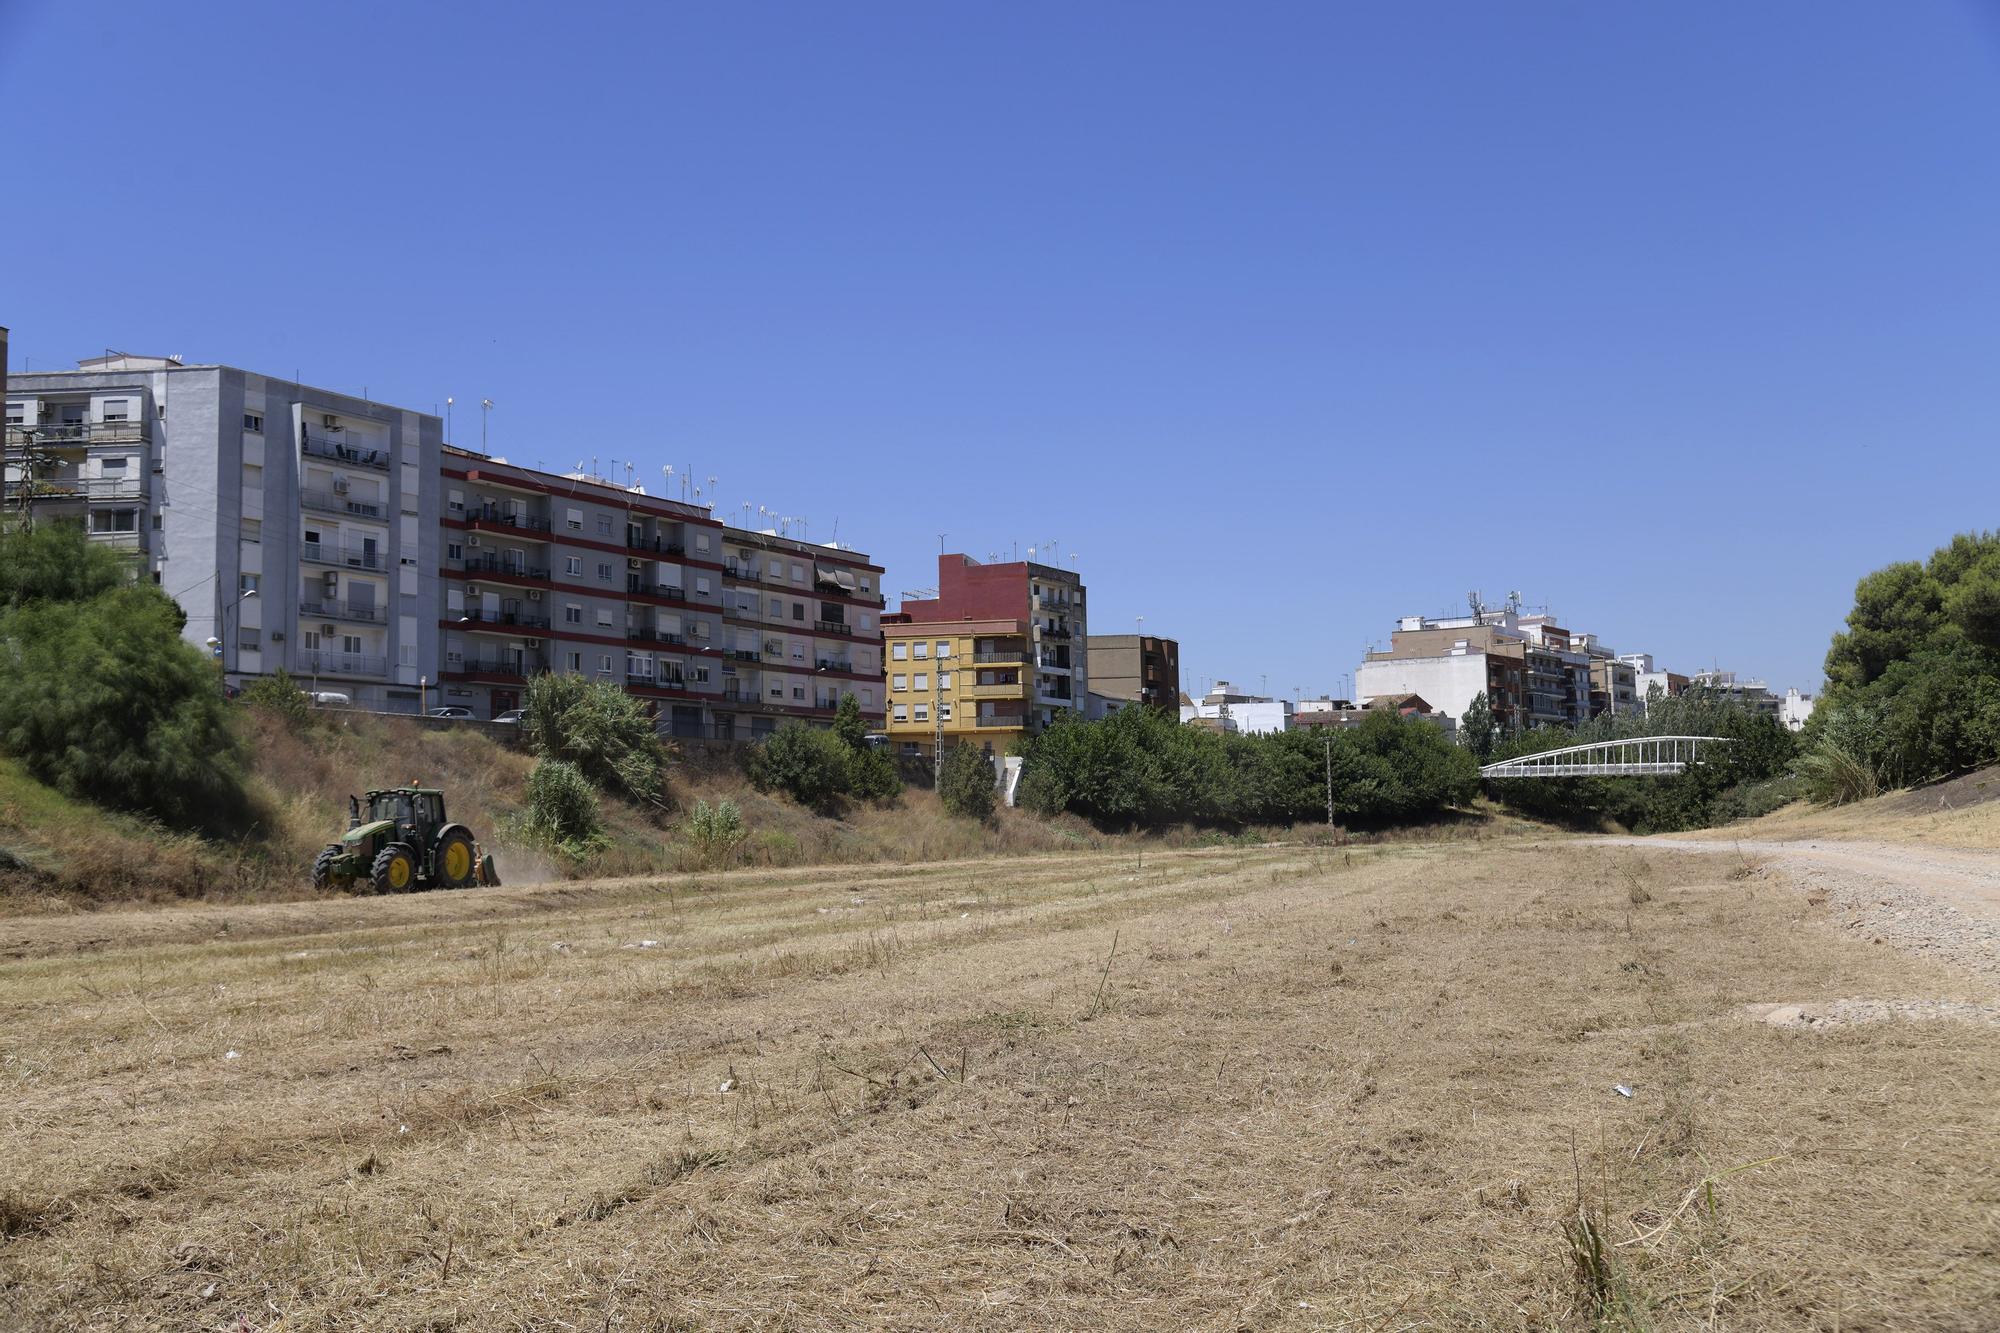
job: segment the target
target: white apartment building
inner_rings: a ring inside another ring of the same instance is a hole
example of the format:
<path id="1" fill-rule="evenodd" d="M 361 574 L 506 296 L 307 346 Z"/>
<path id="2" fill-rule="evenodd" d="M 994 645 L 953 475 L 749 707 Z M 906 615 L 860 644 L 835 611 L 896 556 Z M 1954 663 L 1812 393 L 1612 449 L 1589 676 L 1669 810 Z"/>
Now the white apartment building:
<path id="1" fill-rule="evenodd" d="M 325 690 L 346 693 L 359 706 L 415 712 L 423 678 L 436 679 L 438 614 L 436 477 L 442 431 L 437 417 L 231 367 L 116 353 L 80 361 L 77 370 L 12 375 L 6 394 L 5 484 L 7 501 L 43 518 L 79 518 L 96 540 L 129 551 L 187 615 L 184 637 L 217 658 L 231 683 L 284 668 Z"/>
<path id="2" fill-rule="evenodd" d="M 1779 714 L 1780 721 L 1787 729 L 1795 732 L 1802 729 L 1813 712 L 1815 705 L 1814 697 L 1803 693 L 1795 687 L 1789 687 L 1781 702 Z"/>
<path id="3" fill-rule="evenodd" d="M 1271 734 L 1291 729 L 1294 710 L 1293 701 L 1249 694 L 1236 690 L 1227 680 L 1217 680 L 1211 690 L 1201 700 L 1180 706 L 1180 717 L 1183 724 L 1199 719 L 1218 721 L 1223 730 L 1246 734 Z"/>

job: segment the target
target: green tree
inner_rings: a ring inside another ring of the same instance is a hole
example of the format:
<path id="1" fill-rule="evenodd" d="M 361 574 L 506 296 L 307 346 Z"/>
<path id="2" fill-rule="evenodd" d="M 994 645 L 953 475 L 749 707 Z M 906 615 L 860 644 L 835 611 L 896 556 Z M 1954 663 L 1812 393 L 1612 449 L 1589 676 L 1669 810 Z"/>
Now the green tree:
<path id="1" fill-rule="evenodd" d="M 893 757 L 884 749 L 868 744 L 868 731 L 856 697 L 851 693 L 843 693 L 837 707 L 832 733 L 846 749 L 849 773 L 842 793 L 866 800 L 889 800 L 901 794 L 902 784 Z"/>
<path id="2" fill-rule="evenodd" d="M 296 681 L 283 667 L 268 676 L 260 676 L 244 688 L 238 699 L 243 705 L 259 709 L 282 719 L 295 728 L 302 728 L 311 724 L 313 716 L 309 700 Z"/>
<path id="3" fill-rule="evenodd" d="M 1481 763 L 1491 754 L 1499 736 L 1499 729 L 1485 691 L 1479 691 L 1473 698 L 1459 721 L 1458 728 L 1461 741 Z"/>
<path id="4" fill-rule="evenodd" d="M 851 752 L 843 741 L 831 731 L 790 719 L 752 749 L 747 762 L 748 775 L 758 790 L 783 792 L 798 804 L 821 814 L 836 814 L 850 789 L 852 773 Z"/>
<path id="5" fill-rule="evenodd" d="M 0 609 L 16 608 L 39 601 L 81 603 L 131 583 L 136 567 L 129 558 L 105 546 L 91 542 L 80 523 L 57 522 L 0 531 Z"/>
<path id="6" fill-rule="evenodd" d="M 996 805 L 995 770 L 991 760 L 971 745 L 959 744 L 946 750 L 942 764 L 938 792 L 945 809 L 953 815 L 982 821 L 990 817 Z"/>
<path id="7" fill-rule="evenodd" d="M 526 824 L 530 832 L 540 844 L 581 858 L 601 845 L 603 835 L 597 792 L 578 766 L 559 759 L 542 758 L 531 771 L 527 786 Z"/>
<path id="8" fill-rule="evenodd" d="M 659 801 L 664 758 L 653 721 L 642 702 L 611 682 L 570 674 L 542 673 L 529 681 L 521 729 L 535 755 L 572 764 L 596 785 L 636 801 L 653 803 Z"/>

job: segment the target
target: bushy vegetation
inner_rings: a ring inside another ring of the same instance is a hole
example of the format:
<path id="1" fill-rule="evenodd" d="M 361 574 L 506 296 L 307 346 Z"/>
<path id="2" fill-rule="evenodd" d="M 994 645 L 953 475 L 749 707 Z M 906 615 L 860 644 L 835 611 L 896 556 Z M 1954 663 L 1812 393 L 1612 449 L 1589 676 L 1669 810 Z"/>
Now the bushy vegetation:
<path id="1" fill-rule="evenodd" d="M 239 699 L 244 705 L 261 709 L 297 727 L 309 726 L 314 718 L 310 701 L 295 679 L 281 666 L 271 675 L 258 677 L 242 690 Z"/>
<path id="2" fill-rule="evenodd" d="M 992 760 L 973 746 L 962 744 L 948 748 L 944 753 L 937 793 L 946 812 L 959 817 L 984 820 L 992 815 L 996 802 L 995 770 Z"/>
<path id="3" fill-rule="evenodd" d="M 1129 708 L 1096 723 L 1065 718 L 1025 744 L 1021 800 L 1038 811 L 1071 811 L 1105 827 L 1153 827 L 1181 823 L 1233 826 L 1325 821 L 1330 768 L 1334 817 L 1343 824 L 1379 826 L 1428 819 L 1477 793 L 1477 767 L 1470 753 L 1451 744 L 1436 725 L 1385 713 L 1369 717 L 1360 727 L 1331 731 L 1292 731 L 1263 736 L 1224 736 L 1183 724 L 1156 710 Z"/>
<path id="4" fill-rule="evenodd" d="M 559 759 L 545 758 L 538 761 L 529 776 L 523 826 L 533 841 L 545 848 L 581 860 L 602 849 L 605 839 L 596 790 L 577 766 Z"/>
<path id="5" fill-rule="evenodd" d="M 683 832 L 687 847 L 699 864 L 706 869 L 724 863 L 749 834 L 736 801 L 724 798 L 711 805 L 705 800 L 697 800 L 686 821 Z"/>
<path id="6" fill-rule="evenodd" d="M 1702 761 L 1675 777 L 1539 779 L 1491 783 L 1495 797 L 1521 812 L 1586 828 L 1615 823 L 1640 834 L 1699 828 L 1754 813 L 1765 813 L 1790 799 L 1795 789 L 1782 783 L 1796 752 L 1796 738 L 1773 717 L 1757 714 L 1714 691 L 1695 688 L 1678 697 L 1653 696 L 1643 717 L 1599 718 L 1579 727 L 1538 728 L 1499 739 L 1492 751 L 1492 759 L 1505 759 L 1575 744 L 1657 735 L 1725 736 L 1731 743 L 1703 750 Z"/>
<path id="7" fill-rule="evenodd" d="M 595 785 L 639 803 L 657 802 L 661 797 L 664 756 L 653 721 L 643 702 L 611 682 L 577 675 L 542 673 L 528 683 L 521 733 L 537 756 L 570 763 Z"/>
<path id="8" fill-rule="evenodd" d="M 746 761 L 747 773 L 759 791 L 781 792 L 800 805 L 824 815 L 838 814 L 849 799 L 888 801 L 900 794 L 902 786 L 890 754 L 867 744 L 866 727 L 854 695 L 843 695 L 830 730 L 790 720 L 753 748 Z"/>
<path id="9" fill-rule="evenodd" d="M 2000 761 L 2000 533 L 1960 534 L 1924 562 L 1898 562 L 1861 578 L 1845 630 L 1835 635 L 1826 659 L 1827 688 L 1807 727 L 1800 774 L 1814 800 L 1839 803 Z"/>
<path id="10" fill-rule="evenodd" d="M 33 776 L 66 795 L 212 832 L 239 828 L 248 822 L 239 748 L 229 727 L 219 677 L 212 663 L 179 637 L 185 621 L 177 606 L 154 585 L 132 582 L 127 561 L 88 540 L 79 525 L 59 523 L 0 532 L 0 750 L 17 758 Z"/>

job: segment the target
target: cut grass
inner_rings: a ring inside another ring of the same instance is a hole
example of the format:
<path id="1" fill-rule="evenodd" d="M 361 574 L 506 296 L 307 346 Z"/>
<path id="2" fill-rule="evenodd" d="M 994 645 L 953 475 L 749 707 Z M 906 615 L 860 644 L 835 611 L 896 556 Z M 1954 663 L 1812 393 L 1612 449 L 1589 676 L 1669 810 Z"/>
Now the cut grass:
<path id="1" fill-rule="evenodd" d="M 1796 895 L 1663 844 L 1621 848 L 1515 841 L 1485 847 L 1227 848 L 1061 857 L 921 866 L 795 869 L 360 902 L 232 908 L 222 936 L 212 908 L 99 916 L 93 952 L 63 952 L 66 921 L 11 922 L 22 956 L 0 966 L 8 1035 L 0 1249 L 13 1316 L 26 1326 L 627 1328 L 781 1326 L 1533 1328 L 1981 1328 L 2000 1296 L 1987 1228 L 2000 1181 L 2000 1110 L 1973 1090 L 2000 1078 L 2000 1030 L 1943 1023 L 1879 1023 L 1801 1034 L 1742 1019 L 1746 1003 L 1826 995 L 1955 995 L 1969 982 L 1803 922 Z"/>

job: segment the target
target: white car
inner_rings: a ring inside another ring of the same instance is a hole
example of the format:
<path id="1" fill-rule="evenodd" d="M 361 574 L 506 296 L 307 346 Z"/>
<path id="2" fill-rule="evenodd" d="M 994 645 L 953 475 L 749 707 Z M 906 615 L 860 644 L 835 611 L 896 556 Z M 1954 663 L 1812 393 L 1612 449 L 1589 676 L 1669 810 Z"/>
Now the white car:
<path id="1" fill-rule="evenodd" d="M 348 707 L 352 704 L 351 696 L 345 693 L 329 691 L 310 693 L 309 698 L 312 704 L 321 707 Z"/>
<path id="2" fill-rule="evenodd" d="M 490 720 L 495 723 L 517 725 L 523 722 L 525 709 L 520 708 L 512 708 L 495 716 Z"/>
<path id="3" fill-rule="evenodd" d="M 462 706 L 444 706 L 431 709 L 427 716 L 435 718 L 454 719 L 469 719 L 474 716 L 469 708 Z"/>

